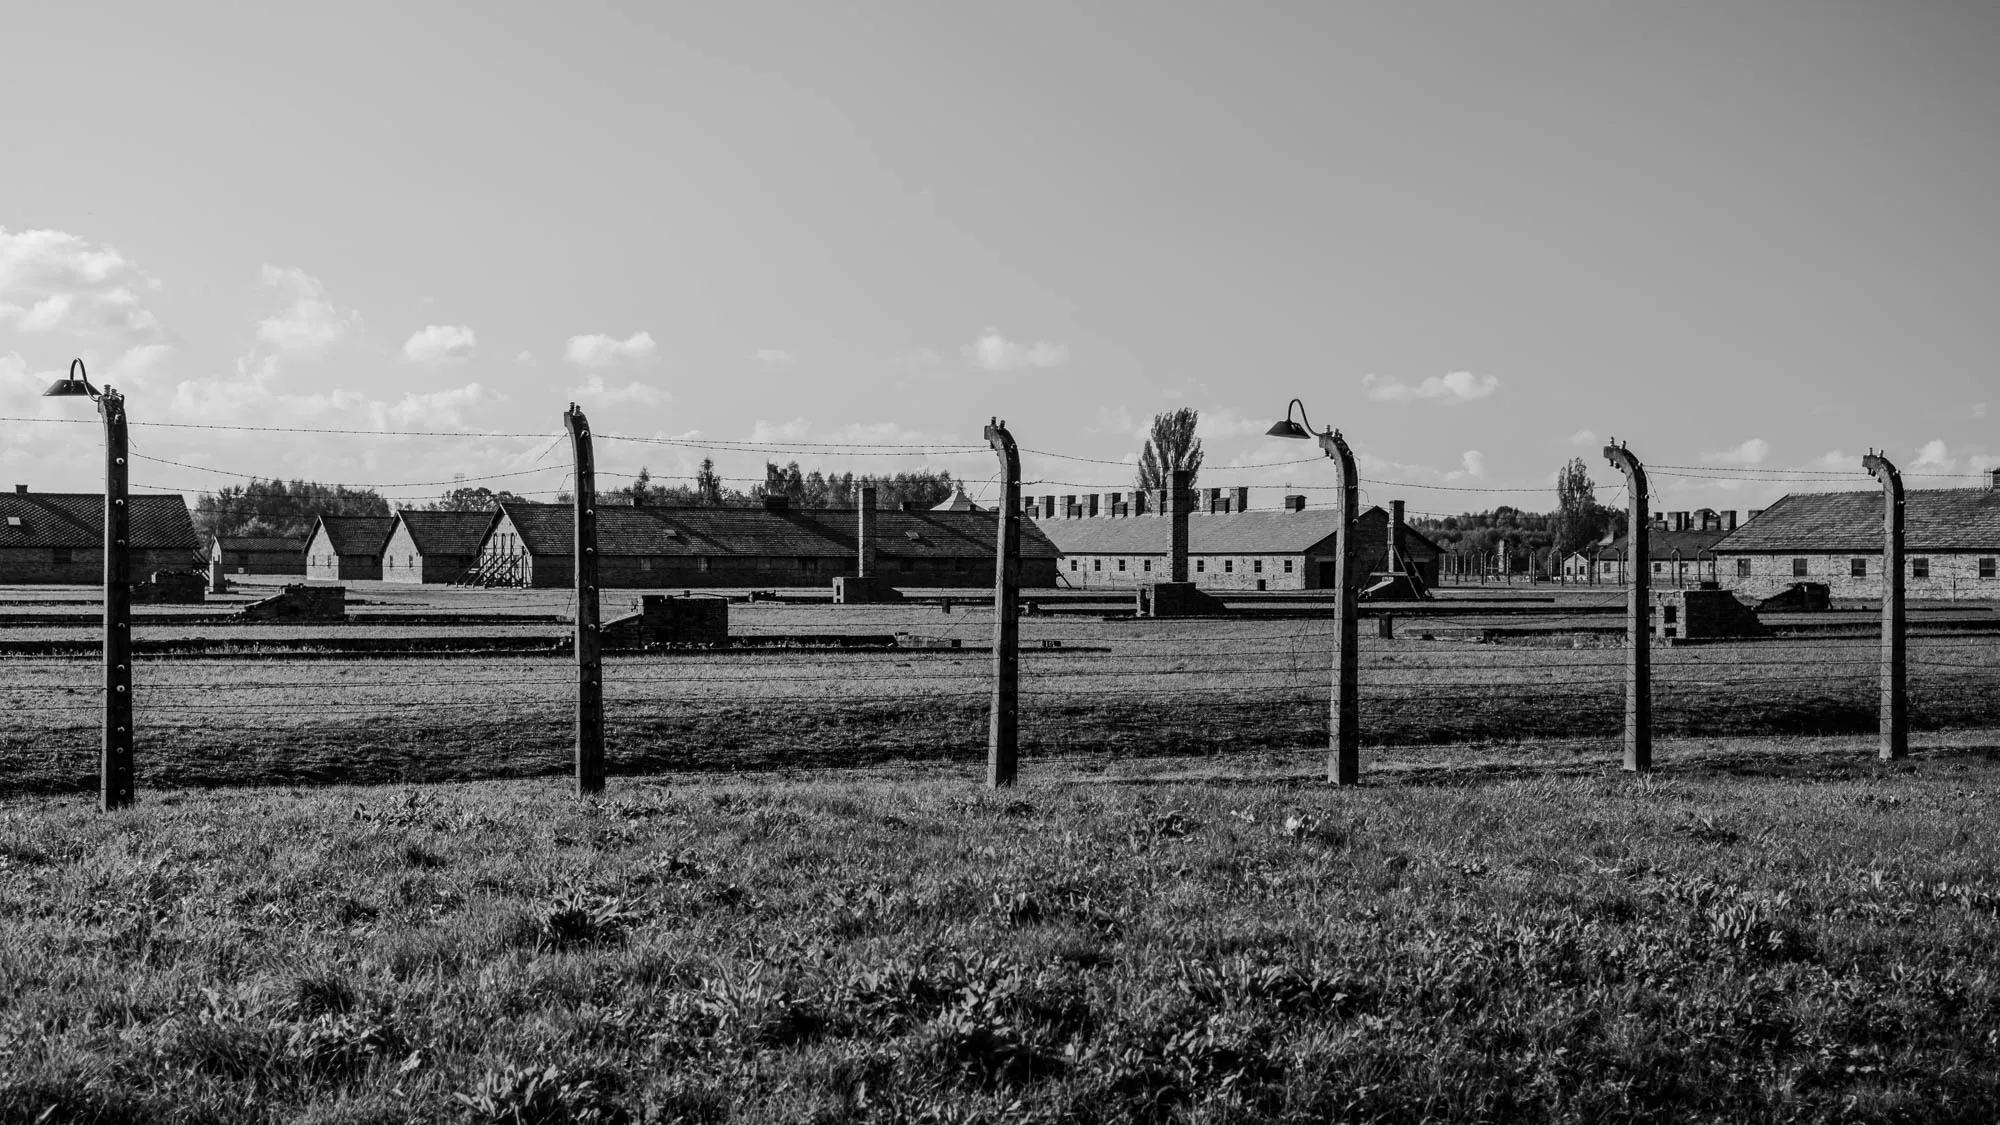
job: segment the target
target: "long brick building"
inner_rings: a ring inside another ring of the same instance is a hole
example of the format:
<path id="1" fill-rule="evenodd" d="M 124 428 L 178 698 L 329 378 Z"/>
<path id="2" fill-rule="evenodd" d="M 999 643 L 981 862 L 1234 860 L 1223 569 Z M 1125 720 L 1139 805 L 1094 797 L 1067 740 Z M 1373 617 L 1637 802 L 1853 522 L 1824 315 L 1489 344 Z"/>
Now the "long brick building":
<path id="1" fill-rule="evenodd" d="M 294 536 L 217 536 L 211 542 L 210 563 L 219 563 L 226 574 L 269 575 L 304 575 L 306 567 L 306 538 Z"/>
<path id="2" fill-rule="evenodd" d="M 1287 496 L 1283 510 L 1242 510 L 1243 492 L 1215 490 L 1189 517 L 1189 579 L 1202 589 L 1291 591 L 1333 588 L 1341 518 L 1337 508 L 1308 508 L 1303 496 Z M 1080 588 L 1127 588 L 1167 580 L 1172 518 L 1161 515 L 1158 500 L 1127 500 L 1124 493 L 1105 497 L 1089 496 L 1084 503 L 1045 497 L 1034 523 L 1062 554 L 1059 573 L 1062 584 Z M 1356 520 L 1357 563 L 1364 574 L 1387 569 L 1392 514 L 1379 507 L 1369 507 Z M 1401 529 L 1403 567 L 1432 587 L 1438 582 L 1439 547 L 1406 524 Z"/>
<path id="3" fill-rule="evenodd" d="M 862 547 L 858 509 L 794 509 L 775 497 L 758 507 L 597 506 L 599 584 L 607 588 L 827 586 L 834 578 L 856 576 Z M 992 585 L 998 517 L 990 511 L 871 510 L 873 572 L 893 584 L 917 587 L 986 587 Z M 571 506 L 504 502 L 479 547 L 477 562 L 483 582 L 555 588 L 573 583 L 574 524 Z M 1055 584 L 1057 550 L 1023 520 L 1022 585 L 1047 587 Z"/>
<path id="4" fill-rule="evenodd" d="M 18 485 L 12 492 L 0 493 L 0 583 L 97 584 L 104 580 L 104 494 L 36 493 Z M 177 494 L 134 494 L 128 498 L 132 579 L 139 582 L 156 571 L 185 571 L 197 568 L 202 552 L 184 496 Z"/>
<path id="5" fill-rule="evenodd" d="M 1884 508 L 1883 492 L 1879 490 L 1787 495 L 1714 546 L 1722 583 L 1749 597 L 1764 597 L 1797 582 L 1825 583 L 1836 597 L 1881 597 Z M 2000 599 L 2000 470 L 1993 470 L 1983 488 L 1908 490 L 1905 505 L 1905 595 L 1918 599 Z"/>

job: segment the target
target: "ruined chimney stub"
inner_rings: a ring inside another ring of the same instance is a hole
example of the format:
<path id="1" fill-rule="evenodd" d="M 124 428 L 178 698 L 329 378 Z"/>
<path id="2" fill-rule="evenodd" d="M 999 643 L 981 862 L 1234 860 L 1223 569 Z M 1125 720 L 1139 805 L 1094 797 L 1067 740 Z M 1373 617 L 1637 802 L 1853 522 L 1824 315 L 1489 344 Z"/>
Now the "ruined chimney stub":
<path id="1" fill-rule="evenodd" d="M 872 487 L 863 487 L 858 490 L 857 515 L 857 572 L 859 577 L 866 578 L 874 576 L 877 570 L 876 517 L 877 490 Z"/>

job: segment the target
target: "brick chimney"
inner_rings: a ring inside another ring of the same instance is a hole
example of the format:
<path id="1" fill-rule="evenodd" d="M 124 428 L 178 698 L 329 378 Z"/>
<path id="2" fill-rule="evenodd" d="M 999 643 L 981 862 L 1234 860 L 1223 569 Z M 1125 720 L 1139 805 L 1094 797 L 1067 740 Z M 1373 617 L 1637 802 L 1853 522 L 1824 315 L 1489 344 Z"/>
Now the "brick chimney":
<path id="1" fill-rule="evenodd" d="M 1221 488 L 1211 488 L 1207 490 L 1206 511 L 1210 514 L 1216 514 L 1224 510 L 1224 502 Z"/>
<path id="2" fill-rule="evenodd" d="M 1087 503 L 1087 516 L 1092 518 L 1096 517 L 1100 514 L 1099 503 L 1100 498 L 1098 494 L 1087 494 L 1085 498 Z"/>
<path id="3" fill-rule="evenodd" d="M 1076 517 L 1077 499 L 1075 495 L 1065 495 L 1060 498 L 1061 502 L 1062 518 L 1069 519 Z"/>
<path id="4" fill-rule="evenodd" d="M 1123 515 L 1121 508 L 1123 504 L 1123 493 L 1106 493 L 1104 515 L 1111 517 L 1115 517 Z"/>
<path id="5" fill-rule="evenodd" d="M 29 486 L 25 484 L 16 484 L 14 487 L 16 493 L 26 495 L 29 491 Z"/>
<path id="6" fill-rule="evenodd" d="M 1391 511 L 1387 538 L 1388 562 L 1387 570 L 1392 573 L 1400 573 L 1404 542 L 1404 527 L 1405 501 L 1399 499 L 1391 501 Z"/>
<path id="7" fill-rule="evenodd" d="M 877 570 L 876 513 L 877 489 L 865 486 L 858 489 L 857 514 L 857 573 L 862 579 L 874 576 Z"/>
<path id="8" fill-rule="evenodd" d="M 1166 513 L 1171 519 L 1170 538 L 1169 582 L 1183 583 L 1189 581 L 1189 516 L 1195 497 L 1191 484 L 1193 473 L 1187 470 L 1176 470 L 1171 473 L 1171 487 L 1167 490 Z"/>
<path id="9" fill-rule="evenodd" d="M 1987 491 L 1993 491 L 2000 492 L 2000 468 L 1988 469 L 1988 476 Z"/>
<path id="10" fill-rule="evenodd" d="M 1131 493 L 1130 514 L 1134 516 L 1142 516 L 1148 514 L 1149 510 L 1148 498 L 1150 494 L 1145 489 Z"/>
<path id="11" fill-rule="evenodd" d="M 1249 487 L 1237 487 L 1233 490 L 1232 505 L 1232 511 L 1240 512 L 1249 510 Z"/>
<path id="12" fill-rule="evenodd" d="M 1731 509 L 1721 513 L 1723 521 L 1723 530 L 1732 532 L 1738 528 L 1738 511 Z"/>
<path id="13" fill-rule="evenodd" d="M 1306 500 L 1305 495 L 1296 494 L 1284 496 L 1284 511 L 1297 512 L 1305 510 Z"/>

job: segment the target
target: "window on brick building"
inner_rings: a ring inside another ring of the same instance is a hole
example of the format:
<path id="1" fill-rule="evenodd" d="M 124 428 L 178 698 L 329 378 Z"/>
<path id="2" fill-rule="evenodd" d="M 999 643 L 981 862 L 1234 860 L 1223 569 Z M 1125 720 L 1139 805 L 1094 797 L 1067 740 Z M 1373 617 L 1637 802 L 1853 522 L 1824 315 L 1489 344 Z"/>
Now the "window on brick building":
<path id="1" fill-rule="evenodd" d="M 1197 573 L 1201 573 L 1205 572 L 1205 560 L 1195 560 L 1195 569 Z"/>
<path id="2" fill-rule="evenodd" d="M 1093 558 L 1093 571 L 1102 571 L 1102 558 Z"/>
<path id="3" fill-rule="evenodd" d="M 1226 559 L 1224 562 L 1224 567 L 1225 573 L 1233 573 L 1233 559 Z"/>
<path id="4" fill-rule="evenodd" d="M 1256 573 L 1263 573 L 1263 561 L 1260 559 L 1253 562 L 1253 571 Z"/>
<path id="5" fill-rule="evenodd" d="M 1747 558 L 1740 558 L 1736 560 L 1736 575 L 1740 577 L 1747 577 L 1751 575 L 1751 559 Z"/>
<path id="6" fill-rule="evenodd" d="M 1124 558 L 1120 558 L 1117 562 L 1117 568 L 1121 573 L 1127 569 L 1126 561 Z"/>
<path id="7" fill-rule="evenodd" d="M 1148 559 L 1142 561 L 1142 569 L 1146 572 L 1151 572 L 1152 568 L 1152 560 Z"/>
<path id="8" fill-rule="evenodd" d="M 1912 578 L 1928 578 L 1930 570 L 1929 559 L 1926 557 L 1910 559 L 1910 573 Z"/>
<path id="9" fill-rule="evenodd" d="M 1854 558 L 1850 560 L 1850 577 L 1866 577 L 1867 573 L 1867 560 L 1864 558 Z"/>
<path id="10" fill-rule="evenodd" d="M 1073 572 L 1078 570 L 1078 560 L 1074 559 L 1069 559 L 1069 569 Z"/>
<path id="11" fill-rule="evenodd" d="M 1983 579 L 1991 579 L 1996 577 L 1996 559 L 1991 557 L 1978 559 L 1978 576 Z"/>
<path id="12" fill-rule="evenodd" d="M 1294 572 L 1294 561 L 1286 558 L 1283 562 L 1283 571 L 1288 574 Z"/>
<path id="13" fill-rule="evenodd" d="M 1792 573 L 1794 577 L 1803 577 L 1808 575 L 1808 560 L 1804 558 L 1794 558 L 1792 561 Z"/>
<path id="14" fill-rule="evenodd" d="M 1652 571 L 1657 574 L 1663 572 L 1663 564 L 1659 562 L 1654 562 L 1652 565 Z"/>

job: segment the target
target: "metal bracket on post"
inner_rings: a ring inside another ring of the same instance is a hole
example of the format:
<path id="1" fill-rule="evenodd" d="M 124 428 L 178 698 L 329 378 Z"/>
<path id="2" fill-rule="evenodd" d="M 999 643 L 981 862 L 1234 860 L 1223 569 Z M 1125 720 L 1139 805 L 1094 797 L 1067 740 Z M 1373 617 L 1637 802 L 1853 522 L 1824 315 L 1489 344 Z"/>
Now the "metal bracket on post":
<path id="1" fill-rule="evenodd" d="M 1900 472 L 1883 454 L 1871 451 L 1863 460 L 1864 466 L 1883 486 L 1885 505 L 1882 562 L 1883 586 L 1880 649 L 1881 696 L 1879 718 L 1880 743 L 1877 756 L 1884 761 L 1899 760 L 1908 755 L 1906 589 L 1904 570 L 1905 527 L 1905 492 Z"/>
<path id="2" fill-rule="evenodd" d="M 1651 631 L 1650 578 L 1650 523 L 1647 480 L 1642 463 L 1626 446 L 1613 440 L 1602 450 L 1609 463 L 1625 475 L 1628 494 L 1628 537 L 1623 560 L 1631 560 L 1628 596 L 1625 740 L 1623 769 L 1634 772 L 1651 771 L 1651 726 L 1650 635 Z"/>
<path id="3" fill-rule="evenodd" d="M 995 587 L 994 596 L 994 683 L 990 714 L 987 782 L 989 789 L 1015 785 L 1017 777 L 1018 749 L 1019 630 L 1018 611 L 1020 560 L 1020 464 L 1017 446 L 1004 422 L 995 418 L 985 427 L 984 436 L 1001 460 L 1002 492 L 997 514 Z"/>
<path id="4" fill-rule="evenodd" d="M 600 792 L 605 785 L 602 670 L 599 625 L 597 530 L 595 514 L 594 459 L 588 422 L 582 411 L 573 402 L 563 417 L 573 444 L 575 478 L 573 488 L 574 517 L 575 651 L 578 677 L 577 682 L 575 738 L 575 779 L 578 796 Z"/>
<path id="5" fill-rule="evenodd" d="M 1317 437 L 1322 450 L 1339 468 L 1341 513 L 1336 548 L 1335 646 L 1332 673 L 1333 696 L 1330 707 L 1328 779 L 1338 785 L 1358 785 L 1360 778 L 1358 712 L 1358 554 L 1356 540 L 1358 497 L 1358 475 L 1351 450 L 1338 430 L 1329 430 Z"/>
<path id="6" fill-rule="evenodd" d="M 104 421 L 107 445 L 104 533 L 104 676 L 103 735 L 100 776 L 101 809 L 106 812 L 134 804 L 134 744 L 132 692 L 131 589 L 128 440 L 125 401 L 123 395 L 106 386 L 97 404 Z"/>

